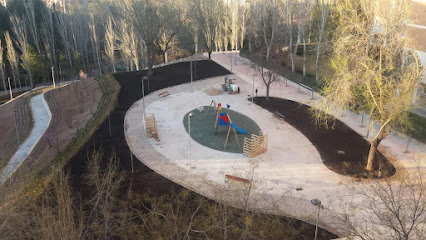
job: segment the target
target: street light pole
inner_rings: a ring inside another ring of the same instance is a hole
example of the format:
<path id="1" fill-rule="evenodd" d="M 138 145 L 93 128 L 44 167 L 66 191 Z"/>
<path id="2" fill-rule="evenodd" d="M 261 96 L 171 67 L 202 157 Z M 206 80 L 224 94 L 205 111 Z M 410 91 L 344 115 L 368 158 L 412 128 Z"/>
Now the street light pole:
<path id="1" fill-rule="evenodd" d="M 52 74 L 53 86 L 55 88 L 56 88 L 55 79 L 54 72 L 54 68 L 52 65 L 51 70 Z"/>
<path id="2" fill-rule="evenodd" d="M 191 77 L 191 85 L 192 87 L 193 78 L 192 63 L 192 57 L 191 55 L 190 64 L 190 69 L 191 75 L 190 73 Z"/>
<path id="3" fill-rule="evenodd" d="M 147 76 L 144 76 L 141 81 L 142 81 L 142 94 L 143 98 L 142 96 L 143 110 L 143 120 L 144 118 L 143 122 L 145 121 L 145 117 L 146 117 L 145 113 L 145 109 L 144 94 L 144 81 L 149 79 L 148 78 Z"/>
<path id="4" fill-rule="evenodd" d="M 192 167 L 192 159 L 191 142 L 191 137 L 190 120 L 193 115 L 192 111 L 190 114 L 189 112 L 188 119 L 188 125 L 189 141 L 189 168 L 191 171 Z"/>
<path id="5" fill-rule="evenodd" d="M 231 71 L 232 73 L 233 62 L 232 59 L 233 61 L 233 56 L 231 51 Z"/>
<path id="6" fill-rule="evenodd" d="M 254 100 L 254 72 L 252 76 L 253 81 L 252 88 L 252 94 L 251 98 L 252 104 L 254 102 L 253 98 Z"/>
<path id="7" fill-rule="evenodd" d="M 314 205 L 318 207 L 317 221 L 316 222 L 315 235 L 314 240 L 317 240 L 318 228 L 319 219 L 320 215 L 320 209 L 323 208 L 324 208 L 319 199 L 313 199 L 312 198 L 311 203 Z"/>

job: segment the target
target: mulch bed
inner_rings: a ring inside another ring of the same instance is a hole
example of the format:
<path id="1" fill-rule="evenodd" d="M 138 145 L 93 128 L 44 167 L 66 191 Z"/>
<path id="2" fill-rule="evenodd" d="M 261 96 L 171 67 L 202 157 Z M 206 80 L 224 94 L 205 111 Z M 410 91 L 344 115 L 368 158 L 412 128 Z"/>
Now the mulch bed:
<path id="1" fill-rule="evenodd" d="M 121 168 L 127 172 L 125 182 L 127 186 L 131 186 L 133 191 L 137 193 L 143 193 L 149 191 L 159 194 L 167 194 L 172 191 L 182 189 L 182 187 L 156 173 L 144 165 L 134 157 L 134 169 L 135 173 L 131 174 L 131 153 L 125 139 L 123 122 L 126 113 L 133 103 L 137 101 L 142 97 L 141 88 L 141 78 L 147 74 L 145 70 L 137 72 L 128 72 L 115 74 L 116 79 L 118 80 L 121 86 L 117 105 L 110 116 L 112 128 L 112 137 L 109 136 L 109 128 L 108 119 L 104 122 L 91 138 L 71 160 L 67 167 L 70 171 L 73 188 L 83 190 L 81 182 L 84 181 L 81 177 L 85 169 L 87 158 L 94 150 L 102 149 L 105 156 L 109 156 L 115 154 L 119 159 Z M 190 81 L 189 62 L 185 62 L 154 69 L 154 75 L 150 79 L 150 90 L 145 84 L 145 95 L 157 90 L 189 82 Z M 194 76 L 194 81 L 207 78 L 229 74 L 229 71 L 222 67 L 212 61 L 199 61 L 193 62 Z M 301 220 L 296 223 L 304 227 L 303 235 L 300 239 L 310 239 L 314 236 L 315 226 L 303 223 Z M 335 238 L 338 236 L 319 228 L 319 239 L 330 239 Z"/>
<path id="2" fill-rule="evenodd" d="M 285 116 L 285 121 L 291 125 L 307 137 L 317 149 L 325 165 L 331 170 L 342 175 L 360 177 L 368 177 L 364 169 L 367 163 L 367 158 L 370 145 L 364 138 L 342 122 L 336 119 L 334 126 L 325 127 L 315 125 L 313 118 L 308 106 L 290 100 L 278 98 L 271 98 L 267 102 L 265 97 L 255 98 L 255 103 L 273 113 L 278 112 Z M 377 151 L 376 160 L 373 166 L 375 170 L 382 169 L 383 177 L 392 176 L 396 171 L 391 162 L 381 153 Z M 377 171 L 373 171 L 372 175 L 376 177 Z"/>

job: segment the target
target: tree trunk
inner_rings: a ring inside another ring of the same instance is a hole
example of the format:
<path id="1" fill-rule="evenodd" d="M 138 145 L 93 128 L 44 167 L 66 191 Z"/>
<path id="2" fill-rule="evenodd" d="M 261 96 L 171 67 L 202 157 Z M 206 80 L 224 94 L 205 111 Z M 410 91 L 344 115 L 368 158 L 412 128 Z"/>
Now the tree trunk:
<path id="1" fill-rule="evenodd" d="M 198 42 L 195 42 L 195 54 L 198 53 Z"/>
<path id="2" fill-rule="evenodd" d="M 377 138 L 373 140 L 370 145 L 370 149 L 369 151 L 367 165 L 365 169 L 368 171 L 372 171 L 373 169 L 373 165 L 375 158 L 376 153 L 380 140 L 379 142 Z"/>
<path id="3" fill-rule="evenodd" d="M 383 139 L 390 131 L 390 129 L 386 129 L 386 126 L 382 126 L 377 135 L 371 142 L 370 144 L 370 148 L 368 156 L 367 165 L 365 169 L 368 171 L 372 171 L 373 169 L 373 165 L 378 147 L 380 143 Z M 386 134 L 385 132 L 386 130 Z"/>
<path id="4" fill-rule="evenodd" d="M 266 87 L 266 101 L 269 101 L 269 96 L 270 84 L 267 84 Z"/>
<path id="5" fill-rule="evenodd" d="M 303 44 L 304 42 L 303 49 L 303 76 L 306 76 L 306 43 L 304 33 L 303 34 Z"/>
<path id="6" fill-rule="evenodd" d="M 266 52 L 267 50 L 266 55 L 266 60 L 269 61 L 271 48 L 272 47 L 268 46 Z"/>

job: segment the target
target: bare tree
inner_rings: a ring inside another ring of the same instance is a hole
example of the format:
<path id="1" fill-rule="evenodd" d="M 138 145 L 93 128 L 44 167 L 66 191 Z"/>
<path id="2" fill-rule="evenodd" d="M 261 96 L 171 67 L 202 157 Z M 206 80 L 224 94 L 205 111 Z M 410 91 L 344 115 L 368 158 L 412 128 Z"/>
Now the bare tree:
<path id="1" fill-rule="evenodd" d="M 194 52 L 197 53 L 198 53 L 199 38 L 201 29 L 200 28 L 201 26 L 199 20 L 200 17 L 196 14 L 200 13 L 197 11 L 189 11 L 188 15 L 188 19 L 186 22 L 186 26 L 189 30 L 192 36 L 194 43 Z M 198 8 L 197 3 L 196 1 L 193 1 L 189 2 L 189 7 L 193 9 L 197 9 Z"/>
<path id="2" fill-rule="evenodd" d="M 335 106 L 342 107 L 356 111 L 363 110 L 369 115 L 370 123 L 369 127 L 372 138 L 366 170 L 373 171 L 373 163 L 377 153 L 377 149 L 381 141 L 390 133 L 393 126 L 409 126 L 408 114 L 413 106 L 412 100 L 416 87 L 419 83 L 422 70 L 416 55 L 407 45 L 407 41 L 404 37 L 407 6 L 407 2 L 403 0 L 394 1 L 390 0 L 377 2 L 345 0 L 337 3 L 339 19 L 338 25 L 334 33 L 333 46 L 334 50 L 332 60 L 334 71 L 333 77 L 326 79 L 323 97 L 316 104 L 316 117 L 323 122 L 328 122 L 327 114 L 333 112 Z M 382 19 L 383 24 L 378 24 L 377 19 Z M 405 64 L 399 64 L 401 59 L 405 59 Z"/>
<path id="3" fill-rule="evenodd" d="M 4 54 L 4 49 L 1 38 L 0 41 L 0 72 L 2 80 L 3 87 L 6 93 L 7 88 L 6 81 L 5 71 Z"/>
<path id="4" fill-rule="evenodd" d="M 319 58 L 321 54 L 321 46 L 323 42 L 324 38 L 325 26 L 327 21 L 328 15 L 328 7 L 322 0 L 320 4 L 321 12 L 320 25 L 318 41 L 317 41 L 316 60 L 316 65 L 315 63 L 316 71 L 316 75 L 315 73 L 316 78 L 316 82 L 319 82 Z"/>
<path id="5" fill-rule="evenodd" d="M 69 69 L 73 69 L 73 60 L 72 62 L 74 51 L 71 35 L 69 31 L 70 26 L 69 22 L 69 18 L 66 14 L 60 13 L 58 13 L 54 15 L 56 16 L 57 28 L 60 37 L 63 53 L 64 51 L 64 56 L 68 63 L 69 67 Z"/>
<path id="6" fill-rule="evenodd" d="M 98 21 L 96 21 L 96 17 L 92 13 L 90 16 L 90 20 L 89 27 L 91 32 L 91 36 L 92 46 L 94 53 L 94 62 L 97 63 L 98 67 L 99 74 L 102 75 L 101 58 L 100 47 L 100 43 L 98 29 L 97 24 L 98 26 Z"/>
<path id="7" fill-rule="evenodd" d="M 115 60 L 116 40 L 116 33 L 114 27 L 114 22 L 112 16 L 109 16 L 108 19 L 105 35 L 105 53 L 107 57 L 109 62 L 112 65 L 113 71 L 114 74 L 116 71 L 115 64 Z"/>
<path id="8" fill-rule="evenodd" d="M 340 207 L 342 211 L 338 216 L 346 227 L 348 236 L 356 236 L 363 240 L 374 240 L 378 239 L 395 240 L 418 240 L 423 239 L 426 234 L 426 186 L 424 180 L 424 171 L 417 165 L 414 170 L 405 176 L 400 176 L 395 179 L 375 180 L 371 182 L 366 182 L 348 185 L 355 199 L 364 199 L 360 202 L 353 201 Z"/>
<path id="9" fill-rule="evenodd" d="M 5 35 L 6 44 L 7 54 L 7 58 L 12 71 L 12 74 L 14 82 L 14 87 L 17 88 L 17 83 L 18 81 L 20 87 L 21 85 L 20 81 L 19 68 L 19 59 L 9 33 L 10 32 L 6 32 Z"/>
<path id="10" fill-rule="evenodd" d="M 91 209 L 88 218 L 91 224 L 90 227 L 97 230 L 99 237 L 107 239 L 113 236 L 115 221 L 118 217 L 119 209 L 117 212 L 117 203 L 120 186 L 124 179 L 124 175 L 119 172 L 119 166 L 116 157 L 112 156 L 106 159 L 106 167 L 102 167 L 102 162 L 105 158 L 101 151 L 94 151 L 88 163 L 88 171 L 85 175 L 88 185 L 93 189 L 94 193 L 92 197 L 89 201 L 89 205 Z"/>
<path id="11" fill-rule="evenodd" d="M 295 49 L 294 51 L 293 48 L 293 23 L 295 19 L 295 11 L 297 7 L 298 6 L 293 6 L 293 4 L 291 0 L 287 0 L 284 4 L 283 11 L 285 14 L 286 18 L 286 22 L 288 33 L 289 43 L 289 47 L 288 47 L 290 55 L 291 63 L 291 69 L 294 73 L 295 69 L 295 57 L 297 49 L 297 44 L 296 42 Z M 300 31 L 300 23 L 298 20 L 298 28 Z"/>
<path id="12" fill-rule="evenodd" d="M 261 34 L 266 50 L 266 56 L 265 58 L 268 62 L 270 59 L 270 55 L 272 48 L 275 43 L 277 35 L 278 27 L 277 0 L 268 0 L 262 4 L 258 4 L 257 7 L 259 10 L 257 24 L 260 30 Z"/>
<path id="13" fill-rule="evenodd" d="M 80 55 L 83 65 L 83 70 L 87 71 L 89 67 L 89 52 L 88 48 L 91 34 L 88 24 L 90 21 L 88 12 L 89 10 L 88 1 L 74 1 L 72 7 L 73 14 L 69 17 L 70 23 L 70 30 L 74 46 L 74 49 L 76 49 Z M 77 69 L 78 71 L 82 69 Z"/>
<path id="14" fill-rule="evenodd" d="M 69 176 L 62 171 L 58 170 L 56 178 L 53 182 L 53 186 L 51 191 L 47 191 L 42 198 L 40 206 L 35 211 L 35 216 L 31 216 L 35 224 L 31 228 L 26 230 L 30 232 L 33 231 L 32 237 L 39 237 L 43 239 L 69 239 L 69 240 L 82 238 L 83 234 L 84 220 L 81 208 L 75 206 L 76 202 L 73 200 L 71 187 L 69 184 Z"/>
<path id="15" fill-rule="evenodd" d="M 58 68 L 58 64 L 56 48 L 55 33 L 55 26 L 53 20 L 53 15 L 52 10 L 46 7 L 42 9 L 42 19 L 43 19 L 41 31 L 41 37 L 42 41 L 44 44 L 47 55 L 51 66 L 56 68 L 57 70 Z M 55 74 L 57 77 L 59 71 L 56 71 Z"/>
<path id="16" fill-rule="evenodd" d="M 146 61 L 148 64 L 148 75 L 151 76 L 153 75 L 153 67 L 155 59 L 156 43 L 160 37 L 159 30 L 162 24 L 159 14 L 160 8 L 163 7 L 164 3 L 151 0 L 122 0 L 121 4 L 125 12 L 129 18 L 131 23 L 138 34 L 138 36 L 143 39 L 146 46 Z"/>
<path id="17" fill-rule="evenodd" d="M 239 4 L 241 14 L 240 17 L 240 24 L 239 22 L 240 28 L 240 34 L 239 36 L 240 48 L 241 50 L 244 46 L 244 40 L 246 36 L 247 28 L 247 20 L 249 12 L 249 5 L 247 1 L 240 2 L 240 6 Z"/>
<path id="18" fill-rule="evenodd" d="M 36 21 L 34 9 L 34 4 L 33 0 L 28 0 L 30 1 L 25 1 L 24 6 L 25 4 L 25 20 L 23 19 L 27 25 L 27 30 L 29 34 L 28 35 L 32 38 L 34 45 L 37 50 L 38 53 L 41 54 L 41 47 L 39 35 L 38 30 L 36 25 Z"/>
<path id="19" fill-rule="evenodd" d="M 215 41 L 217 37 L 219 21 L 220 16 L 222 12 L 223 7 L 223 3 L 219 0 L 199 0 L 199 5 L 197 10 L 200 11 L 198 15 L 200 18 L 199 20 L 202 26 L 201 31 L 206 43 L 206 47 L 209 55 L 209 59 L 211 59 L 211 54 L 213 50 L 213 46 Z"/>
<path id="20" fill-rule="evenodd" d="M 262 78 L 262 80 L 266 87 L 266 101 L 269 101 L 269 98 L 270 88 L 273 82 L 275 82 L 278 78 L 278 76 L 274 70 L 273 71 L 274 67 L 271 61 L 264 61 L 263 65 L 262 63 L 261 65 L 263 66 L 256 66 L 257 70 L 260 74 Z M 264 67 L 268 67 L 270 69 L 265 69 Z"/>
<path id="21" fill-rule="evenodd" d="M 301 4 L 299 8 L 298 7 L 298 12 L 300 23 L 301 34 L 303 45 L 303 76 L 306 76 L 306 57 L 307 51 L 306 47 L 307 43 L 307 26 L 310 20 L 310 17 L 312 9 L 312 5 L 310 1 L 311 0 L 304 0 L 299 4 Z"/>
<path id="22" fill-rule="evenodd" d="M 16 38 L 16 40 L 18 48 L 21 52 L 21 57 L 24 67 L 28 74 L 30 81 L 30 86 L 33 87 L 34 85 L 32 70 L 32 68 L 30 60 L 31 56 L 29 55 L 30 53 L 28 49 L 29 45 L 28 40 L 28 34 L 27 25 L 25 20 L 21 20 L 19 17 L 15 16 L 11 16 L 10 21 L 12 25 L 12 29 Z"/>
<path id="23" fill-rule="evenodd" d="M 163 55 L 163 62 L 166 63 L 168 62 L 168 54 L 167 52 L 170 47 L 170 44 L 185 22 L 187 17 L 186 8 L 182 7 L 186 2 L 179 0 L 170 0 L 160 8 L 159 15 L 160 20 L 161 24 L 159 30 L 159 36 L 157 39 L 156 43 Z"/>
<path id="24" fill-rule="evenodd" d="M 230 41 L 231 43 L 231 50 L 235 49 L 238 50 L 239 40 L 240 22 L 241 12 L 240 14 L 239 0 L 231 0 L 229 7 L 230 7 L 230 13 L 231 31 Z"/>

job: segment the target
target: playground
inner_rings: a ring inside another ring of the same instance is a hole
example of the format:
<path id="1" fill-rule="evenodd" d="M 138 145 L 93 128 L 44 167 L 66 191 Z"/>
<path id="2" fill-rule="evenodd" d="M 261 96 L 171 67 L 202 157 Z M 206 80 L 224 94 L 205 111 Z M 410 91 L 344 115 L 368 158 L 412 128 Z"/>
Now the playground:
<path id="1" fill-rule="evenodd" d="M 339 120 L 332 131 L 324 131 L 315 127 L 307 114 L 310 101 L 310 92 L 300 91 L 297 87 L 287 86 L 280 81 L 271 88 L 271 96 L 282 99 L 278 101 L 273 98 L 267 105 L 260 97 L 252 103 L 250 95 L 253 88 L 251 77 L 247 77 L 247 65 L 239 63 L 233 67 L 237 75 L 227 75 L 236 79 L 236 83 L 240 89 L 240 93 L 231 94 L 225 91 L 218 91 L 225 76 L 216 77 L 166 88 L 147 95 L 144 100 L 146 116 L 155 116 L 156 138 L 146 138 L 143 117 L 143 106 L 142 99 L 134 103 L 128 111 L 124 120 L 126 140 L 132 152 L 141 162 L 161 175 L 185 187 L 215 200 L 229 202 L 230 195 L 224 193 L 234 183 L 251 186 L 253 190 L 249 204 L 250 208 L 261 209 L 277 204 L 275 211 L 311 222 L 315 217 L 315 207 L 310 203 L 310 199 L 319 198 L 325 206 L 330 206 L 336 198 L 343 202 L 357 201 L 362 199 L 351 199 L 349 189 L 342 183 L 354 177 L 363 177 L 351 170 L 363 165 L 359 155 L 368 150 L 368 144 L 363 137 L 365 129 L 360 124 L 361 117 L 350 113 L 344 116 L 338 116 Z M 387 157 L 381 156 L 378 167 L 389 170 L 386 174 L 393 175 L 396 170 L 386 157 L 398 158 L 398 164 L 409 166 L 414 155 L 424 154 L 422 147 L 410 146 L 411 150 L 410 155 L 402 156 L 402 141 L 397 137 L 390 136 L 383 144 L 380 150 Z M 340 226 L 339 221 L 333 218 L 332 209 L 325 209 L 322 213 L 321 227 L 336 232 Z M 261 151 L 254 155 L 243 154 L 244 144 L 240 139 L 249 138 Z M 263 83 L 257 80 L 254 85 L 254 89 L 259 89 L 259 94 L 264 94 Z M 260 132 L 267 137 L 257 142 Z M 267 146 L 262 148 L 262 143 L 267 140 Z M 243 118 L 235 117 L 236 113 L 241 114 Z M 251 138 L 252 134 L 258 134 L 256 138 Z M 221 64 L 220 53 L 217 61 Z M 228 138 L 228 146 L 224 146 Z M 242 71 L 237 71 L 241 65 Z M 231 121 L 236 127 L 231 127 Z M 234 151 L 238 147 L 242 150 Z"/>
<path id="2" fill-rule="evenodd" d="M 204 146 L 220 151 L 235 153 L 242 153 L 243 151 L 244 138 L 250 138 L 251 134 L 259 135 L 260 129 L 258 125 L 253 120 L 242 114 L 226 107 L 221 110 L 214 106 L 201 106 L 187 113 L 183 119 L 183 123 L 187 132 L 189 131 L 188 124 L 189 122 L 191 125 L 191 138 L 195 141 Z M 191 112 L 193 114 L 188 121 L 188 117 Z M 221 114 L 222 116 L 217 116 Z"/>

